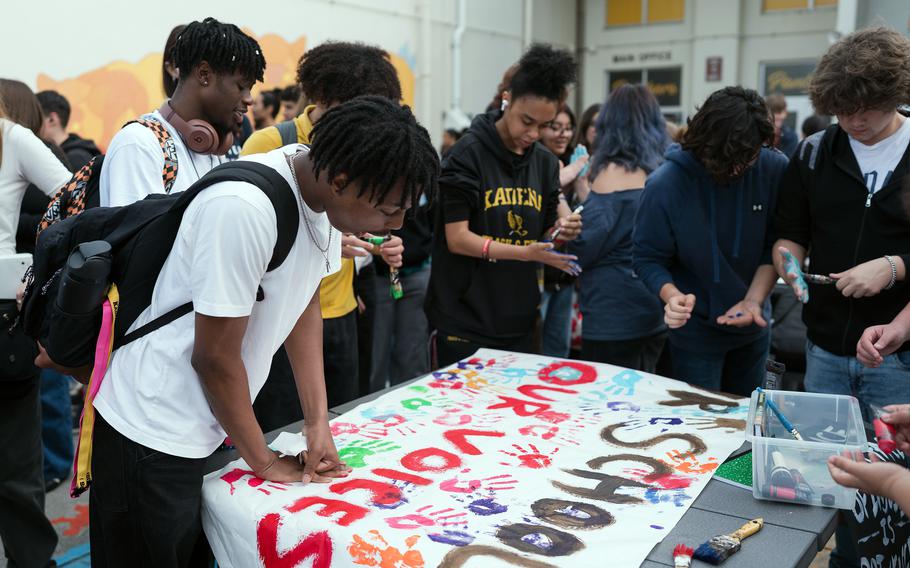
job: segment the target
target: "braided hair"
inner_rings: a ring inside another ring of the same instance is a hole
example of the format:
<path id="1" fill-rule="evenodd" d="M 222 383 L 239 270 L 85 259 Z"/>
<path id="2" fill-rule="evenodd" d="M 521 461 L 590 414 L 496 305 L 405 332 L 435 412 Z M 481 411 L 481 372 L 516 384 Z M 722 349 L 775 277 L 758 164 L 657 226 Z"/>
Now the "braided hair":
<path id="1" fill-rule="evenodd" d="M 418 124 L 409 107 L 380 96 L 362 96 L 332 108 L 316 124 L 311 135 L 312 146 L 310 155 L 313 162 L 316 180 L 323 171 L 331 179 L 340 174 L 345 174 L 350 182 L 356 181 L 360 183 L 359 197 L 367 193 L 371 201 L 379 203 L 383 202 L 399 181 L 403 180 L 404 186 L 399 206 L 403 207 L 409 202 L 415 206 L 423 192 L 431 202 L 436 189 L 439 172 L 439 160 L 426 129 Z"/>
<path id="2" fill-rule="evenodd" d="M 768 145 L 773 141 L 774 133 L 773 120 L 763 99 L 756 91 L 738 86 L 729 86 L 712 93 L 689 121 L 687 129 L 682 141 L 682 148 L 691 152 L 704 166 L 716 183 L 723 185 L 730 183 L 737 172 L 745 168 L 756 156 L 764 145 Z"/>
<path id="3" fill-rule="evenodd" d="M 180 70 L 180 78 L 185 78 L 203 61 L 207 62 L 214 72 L 220 74 L 229 74 L 240 71 L 249 82 L 262 81 L 266 64 L 262 51 L 257 41 L 243 32 L 236 25 L 222 23 L 210 17 L 201 22 L 193 21 L 179 34 L 169 55 L 171 63 Z"/>
<path id="4" fill-rule="evenodd" d="M 332 104 L 345 102 L 359 96 L 368 95 L 379 95 L 395 101 L 400 101 L 402 97 L 401 89 L 397 73 L 389 58 L 388 53 L 377 47 L 360 43 L 338 42 L 326 42 L 307 51 L 299 60 L 297 72 L 297 80 L 307 98 L 314 103 Z"/>

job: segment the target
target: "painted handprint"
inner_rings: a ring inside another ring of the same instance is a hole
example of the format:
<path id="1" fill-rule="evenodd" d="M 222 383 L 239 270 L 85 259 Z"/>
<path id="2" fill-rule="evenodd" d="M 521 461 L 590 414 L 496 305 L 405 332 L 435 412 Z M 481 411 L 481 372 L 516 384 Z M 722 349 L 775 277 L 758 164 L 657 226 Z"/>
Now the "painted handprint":
<path id="1" fill-rule="evenodd" d="M 354 423 L 346 422 L 340 422 L 336 420 L 330 423 L 330 427 L 333 437 L 338 437 L 348 435 L 357 435 L 374 440 L 383 438 L 387 436 L 388 430 L 380 425 L 374 424 L 359 425 Z"/>
<path id="2" fill-rule="evenodd" d="M 422 527 L 447 526 L 454 526 L 458 525 L 463 526 L 467 524 L 467 514 L 463 512 L 459 512 L 452 508 L 447 508 L 433 511 L 433 505 L 427 505 L 416 510 L 415 513 L 394 517 L 384 519 L 390 528 L 412 530 Z"/>
<path id="3" fill-rule="evenodd" d="M 552 464 L 552 456 L 558 452 L 560 448 L 555 448 L 550 452 L 545 454 L 533 444 L 528 444 L 527 449 L 513 443 L 512 448 L 517 451 L 511 452 L 504 450 L 500 450 L 500 453 L 517 458 L 519 466 L 534 469 L 539 469 L 547 467 Z M 501 465 L 511 466 L 513 464 L 505 462 L 500 462 Z"/>
<path id="4" fill-rule="evenodd" d="M 683 422 L 682 418 L 670 417 L 654 417 L 650 418 L 637 418 L 626 421 L 627 429 L 634 430 L 656 425 L 665 426 L 674 426 L 682 424 Z M 659 432 L 666 432 L 670 428 L 662 427 Z"/>
<path id="5" fill-rule="evenodd" d="M 670 460 L 669 465 L 678 471 L 690 474 L 702 474 L 714 471 L 720 465 L 714 457 L 709 458 L 703 463 L 698 460 L 694 455 L 688 452 L 681 452 L 678 450 L 674 450 L 665 454 Z"/>
<path id="6" fill-rule="evenodd" d="M 696 428 L 701 430 L 712 429 L 726 429 L 729 434 L 738 431 L 744 431 L 746 426 L 746 420 L 723 417 L 714 417 L 706 418 L 695 418 L 686 420 L 688 424 L 696 426 Z"/>
<path id="7" fill-rule="evenodd" d="M 369 441 L 359 440 L 355 440 L 340 450 L 339 451 L 339 458 L 351 467 L 355 468 L 367 466 L 366 457 L 399 449 L 401 447 L 390 441 L 375 440 Z"/>
<path id="8" fill-rule="evenodd" d="M 618 396 L 633 396 L 635 393 L 635 386 L 643 377 L 637 372 L 630 370 L 625 370 L 611 378 L 610 385 L 603 389 L 605 393 Z"/>
<path id="9" fill-rule="evenodd" d="M 440 489 L 452 493 L 473 493 L 477 491 L 497 492 L 498 491 L 514 489 L 517 484 L 517 480 L 509 474 L 503 474 L 501 475 L 475 479 L 460 479 L 457 476 L 451 479 L 443 481 L 439 485 Z M 465 469 L 460 473 L 468 473 L 471 469 Z"/>
<path id="10" fill-rule="evenodd" d="M 421 552 L 413 547 L 421 537 L 415 534 L 405 539 L 406 550 L 403 552 L 389 544 L 377 530 L 370 530 L 365 537 L 355 534 L 352 542 L 347 549 L 352 561 L 358 565 L 383 568 L 424 568 L 425 564 Z"/>

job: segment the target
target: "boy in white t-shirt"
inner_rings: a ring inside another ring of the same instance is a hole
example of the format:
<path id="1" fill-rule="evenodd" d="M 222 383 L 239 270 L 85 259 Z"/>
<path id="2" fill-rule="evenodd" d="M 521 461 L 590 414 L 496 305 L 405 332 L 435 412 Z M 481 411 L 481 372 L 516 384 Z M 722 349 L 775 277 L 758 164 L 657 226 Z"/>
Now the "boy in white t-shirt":
<path id="1" fill-rule="evenodd" d="M 801 141 L 781 181 L 775 227 L 778 239 L 774 253 L 779 275 L 788 281 L 804 303 L 803 318 L 807 328 L 805 390 L 811 392 L 850 395 L 858 398 L 865 418 L 870 419 L 870 406 L 910 402 L 910 343 L 899 334 L 882 334 L 886 327 L 910 301 L 910 287 L 905 283 L 906 267 L 910 259 L 910 187 L 903 182 L 910 177 L 910 121 L 897 110 L 910 101 L 910 39 L 890 28 L 872 27 L 850 34 L 830 47 L 817 66 L 808 91 L 816 112 L 837 116 L 838 123 Z M 837 532 L 837 546 L 831 555 L 830 566 L 838 568 L 860 566 L 854 546 L 857 537 L 842 523 Z M 833 284 L 803 279 L 802 270 L 833 279 Z"/>
<path id="2" fill-rule="evenodd" d="M 322 325 L 318 288 L 322 278 L 340 268 L 342 232 L 381 234 L 400 227 L 406 210 L 437 183 L 438 159 L 428 135 L 406 107 L 380 97 L 360 97 L 328 111 L 314 129 L 312 149 L 298 144 L 244 158 L 266 164 L 284 177 L 299 200 L 299 232 L 287 258 L 276 270 L 265 272 L 277 240 L 276 214 L 266 195 L 242 182 L 220 182 L 203 191 L 188 207 L 170 253 L 157 279 L 151 304 L 131 326 L 131 330 L 186 301 L 193 301 L 194 317 L 185 316 L 116 351 L 97 398 L 90 513 L 92 566 L 127 566 L 140 557 L 149 566 L 186 566 L 198 534 L 202 480 L 206 459 L 228 434 L 251 469 L 262 479 L 281 482 L 325 482 L 349 472 L 335 448 L 329 426 L 323 370 Z M 283 343 L 291 362 L 304 415 L 308 452 L 304 464 L 269 450 L 250 405 L 267 377 L 272 356 Z M 256 301 L 260 286 L 264 297 Z"/>
<path id="3" fill-rule="evenodd" d="M 208 18 L 201 22 L 192 22 L 181 32 L 170 54 L 170 60 L 181 72 L 172 98 L 159 109 L 142 117 L 160 123 L 170 135 L 170 142 L 164 148 L 150 128 L 140 123 L 129 124 L 118 132 L 111 141 L 102 167 L 99 185 L 101 206 L 118 206 L 131 204 L 151 194 L 183 191 L 207 172 L 224 161 L 233 140 L 233 132 L 252 103 L 251 87 L 262 79 L 266 63 L 258 43 L 234 25 Z"/>

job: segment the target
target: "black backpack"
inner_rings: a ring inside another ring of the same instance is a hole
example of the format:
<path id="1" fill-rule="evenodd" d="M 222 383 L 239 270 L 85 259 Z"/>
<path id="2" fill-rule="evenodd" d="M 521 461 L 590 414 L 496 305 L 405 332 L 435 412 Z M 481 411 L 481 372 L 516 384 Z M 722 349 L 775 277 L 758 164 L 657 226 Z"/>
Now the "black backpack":
<path id="1" fill-rule="evenodd" d="M 272 168 L 253 161 L 237 161 L 219 165 L 183 192 L 168 195 L 154 194 L 128 206 L 92 208 L 52 224 L 39 235 L 31 269 L 26 278 L 27 286 L 20 319 L 26 334 L 40 341 L 53 361 L 65 367 L 81 367 L 93 363 L 95 344 L 101 325 L 102 308 L 78 316 L 61 311 L 56 301 L 63 269 L 71 252 L 80 244 L 99 240 L 107 242 L 111 249 L 111 267 L 109 281 L 117 285 L 120 298 L 114 332 L 114 350 L 163 326 L 192 311 L 192 302 L 179 306 L 128 334 L 126 330 L 148 306 L 160 271 L 171 249 L 187 205 L 205 188 L 220 182 L 241 181 L 255 185 L 267 195 L 277 214 L 278 237 L 267 271 L 273 270 L 282 264 L 294 243 L 299 225 L 298 205 L 294 194 L 286 180 Z M 264 299 L 260 288 L 257 301 Z"/>

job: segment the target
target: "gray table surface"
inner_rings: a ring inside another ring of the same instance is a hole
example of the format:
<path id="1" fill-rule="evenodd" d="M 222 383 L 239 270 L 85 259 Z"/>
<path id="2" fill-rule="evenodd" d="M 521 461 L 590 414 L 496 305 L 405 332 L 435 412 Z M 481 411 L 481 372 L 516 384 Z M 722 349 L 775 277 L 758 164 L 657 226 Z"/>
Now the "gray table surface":
<path id="1" fill-rule="evenodd" d="M 749 491 L 712 479 L 665 539 L 654 547 L 641 568 L 673 567 L 672 551 L 676 544 L 682 543 L 695 547 L 715 535 L 733 532 L 748 520 L 759 517 L 764 518 L 764 527 L 759 533 L 744 541 L 741 550 L 722 564 L 727 567 L 754 567 L 758 568 L 779 567 L 806 568 L 834 533 L 838 509 L 803 506 L 756 500 Z M 392 390 L 418 380 L 418 378 L 330 409 L 330 418 L 341 415 Z M 207 472 L 215 471 L 238 457 L 235 450 L 215 453 L 207 462 Z M 269 443 L 282 431 L 300 431 L 302 423 L 298 422 L 267 434 L 266 438 Z M 749 445 L 745 444 L 730 456 L 734 457 L 749 451 Z M 693 568 L 711 566 L 696 560 L 691 563 Z"/>

